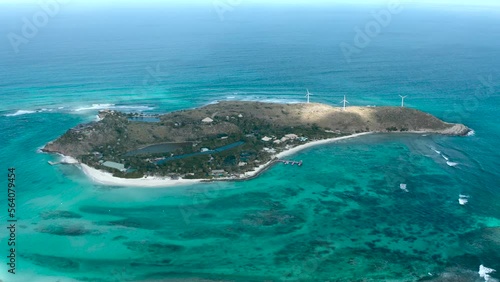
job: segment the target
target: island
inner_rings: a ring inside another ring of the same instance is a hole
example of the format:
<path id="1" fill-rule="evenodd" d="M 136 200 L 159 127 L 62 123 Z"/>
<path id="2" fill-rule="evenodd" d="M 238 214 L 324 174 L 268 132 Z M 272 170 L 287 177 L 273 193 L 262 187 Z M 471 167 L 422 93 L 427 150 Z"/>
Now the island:
<path id="1" fill-rule="evenodd" d="M 157 184 L 187 183 L 186 180 L 200 181 L 221 180 L 245 180 L 257 175 L 272 164 L 279 161 L 288 162 L 284 157 L 308 146 L 370 133 L 395 132 L 429 133 L 456 136 L 466 136 L 471 130 L 464 125 L 445 122 L 427 113 L 414 109 L 402 107 L 349 107 L 345 109 L 317 103 L 286 104 L 237 101 L 224 101 L 198 108 L 173 112 L 161 115 L 148 115 L 136 113 L 125 113 L 109 110 L 100 111 L 98 121 L 76 126 L 56 140 L 46 144 L 42 151 L 64 155 L 69 162 L 80 164 L 86 173 L 97 181 L 105 183 L 146 185 L 147 180 L 155 180 Z M 289 162 L 298 166 L 303 164 L 298 160 Z"/>

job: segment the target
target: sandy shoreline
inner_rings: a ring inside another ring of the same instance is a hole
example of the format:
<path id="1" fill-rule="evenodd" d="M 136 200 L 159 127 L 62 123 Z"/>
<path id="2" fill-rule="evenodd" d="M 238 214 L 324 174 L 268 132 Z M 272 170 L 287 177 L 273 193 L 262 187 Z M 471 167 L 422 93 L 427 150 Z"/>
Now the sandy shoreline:
<path id="1" fill-rule="evenodd" d="M 330 143 L 342 140 L 349 139 L 361 136 L 372 134 L 372 132 L 363 132 L 365 133 L 360 133 L 339 137 L 326 139 L 314 141 L 309 142 L 305 144 L 299 145 L 295 147 L 277 154 L 275 157 L 279 159 L 292 155 L 302 150 L 319 145 L 321 145 Z"/>
<path id="2" fill-rule="evenodd" d="M 372 134 L 372 132 L 366 132 L 351 135 L 309 142 L 305 144 L 299 145 L 288 150 L 279 153 L 273 156 L 273 160 L 261 165 L 253 170 L 241 174 L 239 178 L 232 178 L 230 177 L 211 180 L 205 179 L 178 179 L 174 180 L 167 177 L 145 177 L 137 179 L 126 179 L 113 176 L 111 173 L 96 169 L 81 163 L 72 157 L 61 155 L 60 163 L 73 165 L 77 165 L 87 177 L 96 183 L 108 186 L 140 187 L 147 188 L 156 188 L 189 185 L 200 183 L 218 181 L 243 181 L 252 179 L 257 177 L 269 168 L 275 163 L 275 159 L 281 159 L 294 154 L 302 150 L 312 147 L 333 142 L 357 137 L 365 135 Z"/>
<path id="3" fill-rule="evenodd" d="M 114 186 L 137 187 L 149 188 L 160 187 L 167 187 L 196 184 L 201 182 L 201 180 L 195 179 L 180 179 L 174 180 L 167 177 L 146 177 L 135 179 L 128 179 L 115 177 L 111 173 L 99 170 L 91 167 L 85 164 L 80 163 L 79 165 L 83 172 L 93 181 L 100 184 L 108 186 Z"/>

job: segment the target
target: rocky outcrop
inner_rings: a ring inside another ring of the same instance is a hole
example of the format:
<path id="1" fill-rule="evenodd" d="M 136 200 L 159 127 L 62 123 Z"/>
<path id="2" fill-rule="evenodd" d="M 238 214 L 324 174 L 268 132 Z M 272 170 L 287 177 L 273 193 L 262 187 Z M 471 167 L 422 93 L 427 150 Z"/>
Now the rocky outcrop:
<path id="1" fill-rule="evenodd" d="M 438 133 L 446 135 L 459 136 L 464 136 L 468 135 L 471 131 L 471 129 L 462 124 L 453 124 L 451 127 L 446 129 L 439 132 Z"/>

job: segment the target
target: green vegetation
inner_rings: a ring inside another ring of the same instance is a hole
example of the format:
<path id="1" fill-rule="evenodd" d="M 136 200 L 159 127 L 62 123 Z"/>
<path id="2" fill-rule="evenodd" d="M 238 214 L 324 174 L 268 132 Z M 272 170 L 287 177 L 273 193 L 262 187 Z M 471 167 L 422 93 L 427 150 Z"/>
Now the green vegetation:
<path id="1" fill-rule="evenodd" d="M 137 178 L 149 175 L 204 179 L 225 176 L 237 176 L 271 160 L 273 154 L 306 142 L 370 131 L 387 132 L 424 130 L 430 132 L 445 132 L 456 135 L 465 134 L 468 129 L 464 126 L 455 128 L 453 124 L 447 124 L 432 116 L 414 109 L 384 107 L 380 108 L 351 108 L 346 112 L 323 104 L 274 104 L 251 102 L 225 102 L 196 109 L 176 112 L 155 117 L 160 122 L 147 122 L 135 121 L 131 118 L 143 117 L 139 114 L 126 114 L 113 111 L 101 111 L 99 115 L 102 121 L 81 125 L 69 130 L 57 140 L 46 145 L 43 150 L 47 152 L 56 152 L 71 156 L 90 166 L 113 173 L 116 177 L 129 178 Z M 128 153 L 148 146 L 169 143 L 187 143 L 173 152 L 126 155 Z M 103 166 L 105 160 L 125 165 L 126 171 L 121 171 Z M 244 141 L 243 145 L 221 152 L 209 152 L 214 149 Z M 162 162 L 160 161 L 174 156 L 178 158 Z M 211 154 L 198 154 L 206 150 Z M 188 158 L 185 154 L 194 154 Z"/>

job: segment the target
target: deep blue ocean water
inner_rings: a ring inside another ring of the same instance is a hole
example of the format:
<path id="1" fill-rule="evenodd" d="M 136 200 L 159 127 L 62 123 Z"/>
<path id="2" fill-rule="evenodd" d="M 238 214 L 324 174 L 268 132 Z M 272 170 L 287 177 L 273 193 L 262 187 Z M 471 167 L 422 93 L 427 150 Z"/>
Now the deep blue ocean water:
<path id="1" fill-rule="evenodd" d="M 373 20 L 371 13 L 385 10 L 387 6 L 254 6 L 243 3 L 219 17 L 212 5 L 188 8 L 160 7 L 85 8 L 69 3 L 15 53 L 6 35 L 21 32 L 24 17 L 31 19 L 40 7 L 7 7 L 0 10 L 0 128 L 2 187 L 7 187 L 7 168 L 17 168 L 17 275 L 10 275 L 6 263 L 8 233 L 2 228 L 0 244 L 0 280 L 5 281 L 193 281 L 197 279 L 232 281 L 416 281 L 423 278 L 436 281 L 485 281 L 477 273 L 481 265 L 500 271 L 500 186 L 499 161 L 500 131 L 497 108 L 500 104 L 500 9 L 492 8 L 403 5 L 403 11 L 393 15 L 390 23 L 348 62 L 340 47 L 341 42 L 353 45 L 357 27 L 363 28 Z M 184 187 L 152 189 L 101 186 L 89 181 L 77 167 L 47 165 L 58 157 L 36 152 L 39 148 L 79 123 L 93 121 L 98 110 L 104 108 L 160 113 L 196 107 L 222 100 L 246 100 L 284 103 L 304 102 L 306 87 L 314 94 L 313 101 L 339 106 L 345 94 L 352 105 L 400 105 L 399 95 L 408 95 L 406 106 L 429 112 L 449 122 L 461 122 L 474 129 L 475 136 L 457 137 L 414 135 L 372 135 L 301 151 L 295 158 L 305 161 L 300 169 L 277 165 L 255 180 L 238 183 L 215 183 Z M 0 193 L 0 222 L 7 226 L 7 192 Z M 467 205 L 459 205 L 459 194 L 469 196 Z M 400 183 L 407 183 L 408 193 L 399 188 Z"/>

